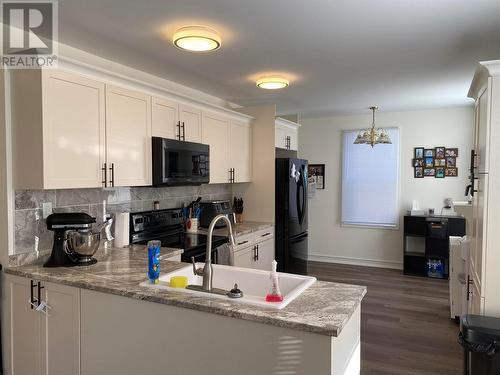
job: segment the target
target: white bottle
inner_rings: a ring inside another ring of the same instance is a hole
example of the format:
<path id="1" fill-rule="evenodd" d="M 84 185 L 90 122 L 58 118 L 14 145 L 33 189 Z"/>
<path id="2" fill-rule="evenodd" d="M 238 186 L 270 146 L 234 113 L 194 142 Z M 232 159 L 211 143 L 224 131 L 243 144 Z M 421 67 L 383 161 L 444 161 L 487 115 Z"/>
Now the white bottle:
<path id="1" fill-rule="evenodd" d="M 271 284 L 271 288 L 269 292 L 266 296 L 266 301 L 269 302 L 280 302 L 284 299 L 279 288 L 279 280 L 277 272 L 277 264 L 276 260 L 273 260 L 272 265 L 272 270 L 270 274 Z"/>

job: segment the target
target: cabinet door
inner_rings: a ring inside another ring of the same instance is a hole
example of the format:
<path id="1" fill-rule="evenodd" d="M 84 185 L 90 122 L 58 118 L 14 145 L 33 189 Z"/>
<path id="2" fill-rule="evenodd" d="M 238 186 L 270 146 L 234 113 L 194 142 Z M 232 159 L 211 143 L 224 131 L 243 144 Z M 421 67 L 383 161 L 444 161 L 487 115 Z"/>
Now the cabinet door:
<path id="1" fill-rule="evenodd" d="M 13 375 L 42 375 L 41 356 L 41 314 L 34 309 L 31 309 L 28 302 L 30 298 L 30 279 L 19 277 L 8 276 L 8 297 L 10 301 L 10 339 L 11 345 L 10 349 L 12 352 L 10 356 L 11 360 L 11 371 L 8 371 Z M 34 294 L 38 293 L 35 287 Z"/>
<path id="2" fill-rule="evenodd" d="M 161 137 L 171 139 L 179 139 L 178 109 L 178 105 L 177 103 L 166 99 L 153 97 L 152 100 L 152 136 Z"/>
<path id="3" fill-rule="evenodd" d="M 254 268 L 258 269 L 271 271 L 272 266 L 272 262 L 275 258 L 274 251 L 274 239 L 272 237 L 268 239 L 257 244 L 258 248 L 257 249 L 257 258 L 254 264 Z"/>
<path id="4" fill-rule="evenodd" d="M 483 287 L 482 283 L 484 276 L 484 254 L 485 242 L 484 240 L 486 231 L 485 220 L 487 203 L 488 189 L 488 174 L 480 174 L 475 182 L 477 191 L 474 195 L 473 205 L 472 236 L 471 248 L 469 254 L 469 274 L 472 284 L 473 292 L 475 296 L 473 309 L 476 314 L 480 312 L 476 310 L 479 308 L 481 299 L 483 296 Z"/>
<path id="5" fill-rule="evenodd" d="M 101 168 L 105 160 L 105 87 L 102 83 L 72 74 L 55 70 L 47 70 L 42 73 L 43 101 L 43 144 L 44 188 L 48 189 L 61 188 L 86 188 L 102 186 L 102 173 Z"/>
<path id="6" fill-rule="evenodd" d="M 252 245 L 235 252 L 234 257 L 234 266 L 239 267 L 250 268 L 254 268 L 254 245 Z"/>
<path id="7" fill-rule="evenodd" d="M 44 299 L 50 307 L 47 314 L 42 314 L 42 362 L 43 374 L 48 375 L 56 374 L 77 375 L 80 373 L 80 290 L 77 288 L 56 284 L 44 282 L 43 295 Z"/>
<path id="8" fill-rule="evenodd" d="M 185 141 L 198 143 L 202 142 L 202 115 L 201 110 L 196 108 L 184 105 L 179 105 L 179 119 L 183 126 L 183 130 L 181 130 L 182 135 L 182 139 Z"/>
<path id="9" fill-rule="evenodd" d="M 282 148 L 286 148 L 286 137 L 287 135 L 284 128 L 278 125 L 278 126 L 275 127 L 275 147 Z"/>
<path id="10" fill-rule="evenodd" d="M 232 121 L 230 131 L 230 156 L 229 167 L 234 169 L 234 174 L 235 182 L 250 182 L 252 173 L 252 130 L 251 125 Z"/>
<path id="11" fill-rule="evenodd" d="M 290 149 L 293 150 L 297 151 L 298 149 L 298 130 L 294 129 L 289 129 L 287 133 L 287 134 L 290 138 Z"/>
<path id="12" fill-rule="evenodd" d="M 142 186 L 151 184 L 151 101 L 150 96 L 126 89 L 112 86 L 106 86 L 106 137 L 108 172 L 108 181 L 112 181 L 114 186 Z M 114 171 L 110 170 L 113 165 Z"/>
<path id="13" fill-rule="evenodd" d="M 479 173 L 488 173 L 489 145 L 489 107 L 489 88 L 487 88 L 478 99 L 476 110 L 476 132 L 475 137 L 476 143 L 475 148 L 477 155 L 477 167 Z"/>
<path id="14" fill-rule="evenodd" d="M 202 129 L 203 140 L 202 143 L 210 145 L 210 183 L 225 183 L 229 182 L 229 128 L 229 120 L 219 116 L 205 113 L 203 116 Z"/>

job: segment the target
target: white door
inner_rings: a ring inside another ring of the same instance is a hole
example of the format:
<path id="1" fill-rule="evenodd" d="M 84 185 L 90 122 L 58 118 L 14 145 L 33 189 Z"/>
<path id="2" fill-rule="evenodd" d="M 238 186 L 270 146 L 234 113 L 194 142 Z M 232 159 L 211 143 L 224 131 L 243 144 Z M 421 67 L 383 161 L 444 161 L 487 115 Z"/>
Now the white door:
<path id="1" fill-rule="evenodd" d="M 257 255 L 255 263 L 254 268 L 258 269 L 271 271 L 272 266 L 272 262 L 275 258 L 274 249 L 274 239 L 272 237 L 268 239 L 257 244 Z"/>
<path id="2" fill-rule="evenodd" d="M 180 140 L 180 126 L 178 116 L 178 103 L 162 98 L 152 97 L 152 136 Z"/>
<path id="3" fill-rule="evenodd" d="M 255 260 L 254 262 L 255 250 L 254 252 L 255 245 L 252 245 L 235 252 L 234 257 L 234 266 L 239 267 L 250 268 L 254 268 L 254 266 Z"/>
<path id="4" fill-rule="evenodd" d="M 229 120 L 220 116 L 206 113 L 203 115 L 202 128 L 202 143 L 210 145 L 210 183 L 225 183 L 229 182 L 229 139 L 230 135 L 229 130 Z"/>
<path id="5" fill-rule="evenodd" d="M 202 142 L 202 115 L 201 110 L 190 106 L 179 104 L 179 119 L 181 122 L 181 139 L 185 141 L 198 143 Z"/>
<path id="6" fill-rule="evenodd" d="M 106 86 L 106 134 L 108 177 L 108 186 L 130 186 L 142 186 L 151 184 L 151 97 L 145 94 L 113 86 Z"/>
<path id="7" fill-rule="evenodd" d="M 232 121 L 230 131 L 230 160 L 229 164 L 230 168 L 234 168 L 234 182 L 250 182 L 252 174 L 252 127 L 248 124 Z"/>
<path id="8" fill-rule="evenodd" d="M 9 276 L 6 280 L 8 280 L 8 294 L 10 301 L 10 336 L 12 345 L 10 349 L 12 352 L 10 357 L 12 361 L 10 373 L 13 375 L 42 375 L 41 356 L 41 320 L 40 313 L 35 310 L 30 308 L 29 300 L 31 295 L 31 280 L 27 278 Z M 36 282 L 33 291 L 33 295 L 36 299 L 37 293 Z"/>
<path id="9" fill-rule="evenodd" d="M 50 307 L 46 315 L 42 314 L 42 362 L 43 374 L 48 375 L 56 374 L 73 375 L 78 375 L 80 372 L 80 290 L 77 288 L 56 284 L 44 282 L 43 295 L 44 299 Z"/>
<path id="10" fill-rule="evenodd" d="M 486 229 L 484 219 L 486 214 L 488 181 L 488 174 L 478 174 L 478 178 L 475 182 L 477 191 L 474 194 L 473 204 L 472 237 L 471 247 L 469 255 L 469 267 L 470 289 L 474 296 L 470 300 L 469 313 L 473 313 L 477 314 L 481 313 L 481 301 L 483 296 L 482 285 L 484 265 L 484 239 Z"/>
<path id="11" fill-rule="evenodd" d="M 44 188 L 50 189 L 59 188 L 78 188 L 101 187 L 103 178 L 102 168 L 105 160 L 105 88 L 105 84 L 76 75 L 56 70 L 47 70 L 42 73 L 43 101 L 43 126 Z"/>

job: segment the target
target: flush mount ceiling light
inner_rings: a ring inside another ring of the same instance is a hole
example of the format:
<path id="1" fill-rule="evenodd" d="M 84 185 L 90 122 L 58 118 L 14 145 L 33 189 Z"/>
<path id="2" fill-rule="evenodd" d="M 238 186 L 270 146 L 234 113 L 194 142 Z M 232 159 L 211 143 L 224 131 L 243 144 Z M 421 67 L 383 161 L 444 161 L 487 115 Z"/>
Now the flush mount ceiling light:
<path id="1" fill-rule="evenodd" d="M 196 52 L 202 52 L 215 50 L 221 47 L 221 38 L 217 32 L 209 27 L 205 26 L 185 26 L 176 31 L 173 36 L 173 42 L 175 46 L 181 49 Z"/>
<path id="2" fill-rule="evenodd" d="M 283 77 L 279 76 L 270 76 L 266 77 L 263 77 L 257 80 L 256 85 L 258 87 L 263 89 L 267 89 L 271 90 L 276 89 L 281 89 L 289 86 L 289 80 Z"/>
<path id="3" fill-rule="evenodd" d="M 373 148 L 375 144 L 392 144 L 391 140 L 385 129 L 375 129 L 375 112 L 379 107 L 373 106 L 369 108 L 372 110 L 372 125 L 370 129 L 360 131 L 355 139 L 354 144 L 368 144 Z"/>

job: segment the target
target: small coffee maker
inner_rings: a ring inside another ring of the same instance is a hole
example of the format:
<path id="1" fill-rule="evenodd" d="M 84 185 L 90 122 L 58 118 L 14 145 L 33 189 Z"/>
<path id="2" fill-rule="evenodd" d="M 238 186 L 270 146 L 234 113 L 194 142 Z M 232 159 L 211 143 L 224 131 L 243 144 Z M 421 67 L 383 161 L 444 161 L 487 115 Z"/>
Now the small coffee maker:
<path id="1" fill-rule="evenodd" d="M 84 212 L 73 212 L 71 213 L 53 213 L 47 217 L 46 222 L 48 230 L 54 231 L 54 238 L 52 250 L 50 257 L 43 266 L 46 267 L 64 267 L 89 265 L 98 262 L 93 256 L 99 247 L 100 241 L 100 233 L 92 233 L 92 226 L 97 220 Z"/>

